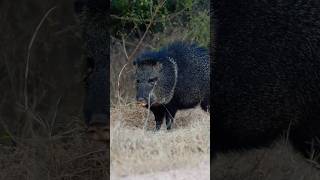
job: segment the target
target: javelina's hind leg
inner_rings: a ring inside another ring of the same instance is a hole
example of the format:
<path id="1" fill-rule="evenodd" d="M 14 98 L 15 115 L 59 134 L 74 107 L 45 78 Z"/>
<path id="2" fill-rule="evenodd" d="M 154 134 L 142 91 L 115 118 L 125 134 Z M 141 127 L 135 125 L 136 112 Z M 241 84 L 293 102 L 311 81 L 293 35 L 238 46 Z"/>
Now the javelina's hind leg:
<path id="1" fill-rule="evenodd" d="M 165 109 L 161 107 L 156 107 L 158 108 L 151 108 L 151 110 L 153 113 L 155 117 L 156 125 L 154 130 L 156 131 L 160 130 L 163 120 L 165 113 Z"/>
<path id="2" fill-rule="evenodd" d="M 177 112 L 177 109 L 175 108 L 169 108 L 167 109 L 166 110 L 166 124 L 167 130 L 169 130 L 173 127 L 172 126 L 176 112 Z"/>
<path id="3" fill-rule="evenodd" d="M 209 98 L 205 100 L 200 103 L 200 105 L 201 109 L 207 112 L 210 112 Z"/>

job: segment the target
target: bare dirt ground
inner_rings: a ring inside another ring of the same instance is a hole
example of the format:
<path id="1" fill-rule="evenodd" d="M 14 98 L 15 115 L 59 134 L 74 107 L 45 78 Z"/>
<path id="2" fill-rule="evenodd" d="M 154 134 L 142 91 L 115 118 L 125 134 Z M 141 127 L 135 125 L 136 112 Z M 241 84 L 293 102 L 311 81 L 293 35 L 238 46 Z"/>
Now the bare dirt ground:
<path id="1" fill-rule="evenodd" d="M 210 179 L 210 165 L 209 161 L 210 157 L 209 152 L 210 136 L 210 118 L 209 113 L 204 112 L 199 108 L 186 111 L 181 111 L 177 113 L 174 127 L 172 131 L 168 131 L 163 127 L 159 132 L 155 133 L 151 130 L 154 126 L 154 120 L 151 112 L 146 130 L 143 129 L 146 118 L 148 114 L 147 110 L 133 105 L 128 105 L 111 109 L 111 126 L 110 130 L 111 137 L 110 141 L 111 171 L 111 180 L 160 179 L 186 179 L 190 180 L 194 179 L 201 180 L 205 180 Z"/>

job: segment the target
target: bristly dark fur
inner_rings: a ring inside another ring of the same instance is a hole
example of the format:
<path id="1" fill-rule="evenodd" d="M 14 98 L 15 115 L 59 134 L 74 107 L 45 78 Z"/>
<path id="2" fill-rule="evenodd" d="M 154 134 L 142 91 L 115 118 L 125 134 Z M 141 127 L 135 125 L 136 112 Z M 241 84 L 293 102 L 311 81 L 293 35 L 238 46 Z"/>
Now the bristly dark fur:
<path id="1" fill-rule="evenodd" d="M 289 133 L 288 136 L 294 147 L 308 157 L 312 151 L 320 152 L 320 145 L 316 143 L 320 135 L 320 8 L 320 0 L 238 0 L 217 0 L 212 2 L 213 12 L 213 24 L 214 28 L 213 37 L 213 69 L 214 69 L 211 94 L 211 101 L 213 113 L 212 127 L 213 141 L 212 149 L 214 153 L 234 150 L 255 148 L 268 145 L 285 133 Z M 315 143 L 312 148 L 311 143 Z"/>
<path id="2" fill-rule="evenodd" d="M 157 51 L 148 51 L 143 53 L 134 61 L 134 65 L 137 65 L 137 80 L 146 79 L 150 77 L 159 76 L 159 81 L 154 88 L 154 97 L 157 98 L 150 97 L 153 99 L 157 99 L 157 103 L 162 105 L 160 106 L 151 106 L 151 111 L 154 113 L 156 122 L 156 129 L 159 129 L 162 123 L 162 119 L 166 117 L 167 128 L 170 129 L 172 122 L 177 110 L 183 109 L 192 108 L 199 104 L 200 104 L 203 110 L 209 110 L 210 89 L 209 84 L 210 79 L 209 74 L 209 57 L 207 49 L 198 46 L 194 44 L 183 42 L 175 42 Z M 147 101 L 151 89 L 147 82 L 141 84 L 137 84 L 137 99 L 142 97 Z M 156 72 L 151 68 L 144 68 L 144 65 L 152 66 L 158 63 L 162 65 L 160 72 Z"/>
<path id="3" fill-rule="evenodd" d="M 154 63 L 159 62 L 168 61 L 168 56 L 174 56 L 184 54 L 188 54 L 187 52 L 183 52 L 190 48 L 195 50 L 199 56 L 207 56 L 208 52 L 207 48 L 200 47 L 197 45 L 198 44 L 179 41 L 176 41 L 162 48 L 158 51 L 147 51 L 143 53 L 136 58 L 133 63 L 134 65 L 138 64 L 149 63 Z"/>

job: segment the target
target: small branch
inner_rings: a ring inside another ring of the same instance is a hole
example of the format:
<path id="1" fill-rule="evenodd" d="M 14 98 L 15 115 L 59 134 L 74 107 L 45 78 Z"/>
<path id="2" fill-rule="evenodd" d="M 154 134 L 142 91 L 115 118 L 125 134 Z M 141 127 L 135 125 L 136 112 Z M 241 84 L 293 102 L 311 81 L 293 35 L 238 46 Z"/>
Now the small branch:
<path id="1" fill-rule="evenodd" d="M 135 42 L 131 42 L 125 41 L 125 44 L 129 46 L 134 47 L 136 46 L 136 43 Z M 114 42 L 121 43 L 122 40 L 119 39 L 113 36 L 111 36 L 111 37 Z M 153 47 L 153 46 L 149 44 L 143 43 L 143 47 L 148 47 L 152 49 L 155 49 L 155 47 Z"/>
<path id="2" fill-rule="evenodd" d="M 151 104 L 150 98 L 151 100 L 151 94 L 154 88 L 155 87 L 153 87 L 151 92 L 149 93 L 148 100 L 148 113 L 144 123 L 143 130 L 146 130 L 148 123 L 148 122 L 150 115 L 150 109 L 151 105 L 150 102 Z"/>
<path id="3" fill-rule="evenodd" d="M 48 10 L 41 20 L 40 22 L 37 26 L 33 34 L 29 44 L 28 47 L 26 63 L 24 79 L 24 88 L 25 106 L 25 110 L 29 109 L 28 108 L 28 90 L 27 85 L 28 81 L 29 69 L 29 65 L 31 53 L 31 49 L 35 39 L 38 33 L 38 32 L 44 21 L 55 8 L 56 10 L 56 7 L 52 7 L 52 8 Z"/>
<path id="4" fill-rule="evenodd" d="M 56 123 L 56 120 L 58 112 L 58 107 L 61 101 L 62 97 L 61 95 L 58 99 L 56 104 L 54 108 L 54 111 L 50 125 L 50 127 L 48 127 L 49 131 L 48 134 L 49 132 L 49 137 L 51 137 L 53 132 L 55 121 Z"/>
<path id="5" fill-rule="evenodd" d="M 154 22 L 155 17 L 160 9 L 162 6 L 163 8 L 163 6 L 166 1 L 167 0 L 162 0 L 164 1 L 160 1 L 162 2 L 157 6 L 155 11 L 151 18 L 150 22 L 147 27 L 142 37 L 138 43 L 138 44 L 129 57 L 128 60 L 131 61 L 134 56 L 135 56 L 141 45 L 146 36 L 146 35 L 148 32 L 151 26 Z"/>
<path id="6" fill-rule="evenodd" d="M 122 68 L 118 76 L 118 83 L 117 81 L 118 89 L 118 102 L 120 106 L 120 97 L 121 99 L 120 92 L 120 83 L 121 75 L 123 71 L 125 68 L 129 63 L 126 63 Z"/>
<path id="7" fill-rule="evenodd" d="M 122 43 L 125 55 L 128 61 L 129 56 L 128 58 L 128 56 L 126 48 L 126 43 L 124 37 L 122 37 Z"/>
<path id="8" fill-rule="evenodd" d="M 153 19 L 142 19 L 130 17 L 124 17 L 113 14 L 111 14 L 110 17 L 114 19 L 126 21 L 137 22 L 151 22 L 152 20 Z M 163 22 L 174 19 L 175 18 L 185 11 L 186 11 L 187 8 L 185 8 L 175 13 L 173 13 L 169 15 L 167 15 L 169 16 L 165 18 L 167 19 L 159 20 L 153 20 L 154 23 L 155 22 Z"/>

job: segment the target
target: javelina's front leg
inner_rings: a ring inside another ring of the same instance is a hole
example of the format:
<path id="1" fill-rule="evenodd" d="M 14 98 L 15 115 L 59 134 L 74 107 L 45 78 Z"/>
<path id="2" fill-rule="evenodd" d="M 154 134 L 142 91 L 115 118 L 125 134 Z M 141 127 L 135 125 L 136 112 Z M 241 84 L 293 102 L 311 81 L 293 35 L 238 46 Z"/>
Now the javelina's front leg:
<path id="1" fill-rule="evenodd" d="M 156 125 L 154 130 L 156 131 L 160 130 L 163 120 L 165 114 L 165 110 L 164 109 L 159 107 L 160 108 L 152 108 L 151 110 L 153 113 L 155 117 Z"/>
<path id="2" fill-rule="evenodd" d="M 166 124 L 167 130 L 170 130 L 172 127 L 172 123 L 173 125 L 175 115 L 177 111 L 177 109 L 175 108 L 169 108 L 168 110 L 167 108 L 166 115 Z"/>

